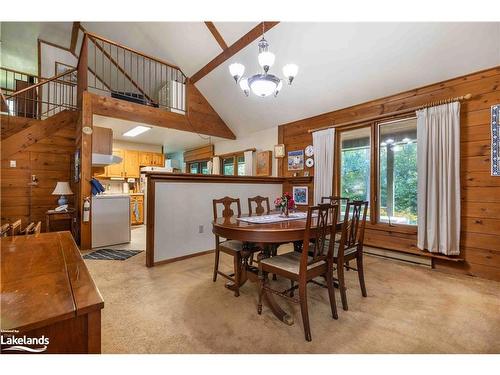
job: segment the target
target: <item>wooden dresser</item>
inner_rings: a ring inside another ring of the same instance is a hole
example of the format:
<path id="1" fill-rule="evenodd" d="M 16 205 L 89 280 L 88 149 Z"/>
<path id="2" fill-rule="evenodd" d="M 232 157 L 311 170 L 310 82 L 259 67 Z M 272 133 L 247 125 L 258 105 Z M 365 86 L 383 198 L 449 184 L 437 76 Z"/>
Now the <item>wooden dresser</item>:
<path id="1" fill-rule="evenodd" d="M 70 232 L 52 232 L 34 235 L 7 237 L 0 239 L 1 253 L 0 263 L 1 267 L 0 299 L 1 307 L 1 327 L 4 344 L 9 336 L 39 338 L 43 336 L 49 340 L 43 353 L 101 353 L 101 310 L 104 306 L 103 300 L 83 260 Z M 4 345 L 2 347 L 2 353 L 27 353 L 24 351 L 5 350 L 13 345 Z M 44 345 L 25 345 L 33 349 L 42 350 Z"/>

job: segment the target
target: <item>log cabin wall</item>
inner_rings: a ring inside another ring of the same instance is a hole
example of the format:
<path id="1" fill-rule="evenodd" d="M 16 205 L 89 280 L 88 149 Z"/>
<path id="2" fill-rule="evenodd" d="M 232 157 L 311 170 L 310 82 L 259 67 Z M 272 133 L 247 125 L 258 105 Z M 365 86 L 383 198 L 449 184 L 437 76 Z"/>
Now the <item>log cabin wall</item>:
<path id="1" fill-rule="evenodd" d="M 374 116 L 420 105 L 436 100 L 459 96 L 471 93 L 473 97 L 461 105 L 461 188 L 462 210 L 461 256 L 465 262 L 452 262 L 448 260 L 433 259 L 433 267 L 446 272 L 461 273 L 500 281 L 500 177 L 491 177 L 490 172 L 490 155 L 491 149 L 490 116 L 491 105 L 500 103 L 500 66 L 379 99 L 278 126 L 278 142 L 285 144 L 286 151 L 299 150 L 312 143 L 312 136 L 308 130 Z M 416 229 L 400 228 L 388 228 L 383 226 L 366 224 L 365 244 L 410 253 L 418 253 L 416 246 Z M 292 176 L 293 172 L 287 171 L 286 158 L 279 162 L 279 176 Z M 304 185 L 303 180 L 283 187 L 291 191 L 292 185 Z M 312 182 L 308 184 L 310 201 L 312 203 Z M 310 168 L 310 174 L 314 175 L 314 169 Z"/>
<path id="2" fill-rule="evenodd" d="M 71 181 L 75 146 L 75 123 L 69 126 L 59 130 L 55 133 L 29 146 L 24 150 L 1 160 L 1 222 L 4 223 L 22 219 L 22 229 L 31 222 L 42 221 L 42 231 L 46 230 L 45 225 L 46 211 L 58 206 L 57 201 L 59 197 L 51 194 L 58 181 Z M 68 196 L 69 205 L 74 208 L 74 196 Z M 10 167 L 10 160 L 16 160 L 16 168 Z M 36 176 L 37 182 L 32 184 L 31 175 Z M 68 227 L 55 228 L 61 230 L 70 228 Z M 71 190 L 76 193 L 74 185 Z"/>

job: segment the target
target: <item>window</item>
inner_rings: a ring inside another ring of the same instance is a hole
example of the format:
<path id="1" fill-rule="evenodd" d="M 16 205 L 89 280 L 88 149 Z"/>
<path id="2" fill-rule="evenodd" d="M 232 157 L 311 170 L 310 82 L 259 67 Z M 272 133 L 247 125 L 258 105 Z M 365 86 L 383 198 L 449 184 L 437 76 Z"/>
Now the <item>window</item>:
<path id="1" fill-rule="evenodd" d="M 238 156 L 237 159 L 237 174 L 240 176 L 244 176 L 245 174 L 245 160 L 244 156 Z"/>
<path id="2" fill-rule="evenodd" d="M 237 154 L 226 155 L 222 157 L 222 174 L 226 175 L 245 176 L 245 159 L 243 153 L 235 153 Z"/>
<path id="3" fill-rule="evenodd" d="M 371 127 L 364 128 L 340 132 L 340 196 L 348 198 L 352 200 L 361 200 L 370 201 L 370 171 L 371 149 L 370 145 L 371 139 Z M 345 210 L 345 204 L 341 209 L 342 214 Z"/>
<path id="4" fill-rule="evenodd" d="M 416 141 L 417 129 L 416 119 L 412 118 L 379 124 L 379 200 L 379 221 L 394 224 L 405 224 L 416 225 L 417 221 L 417 145 Z"/>
<path id="5" fill-rule="evenodd" d="M 189 168 L 190 172 L 190 173 L 195 174 L 199 173 L 198 170 L 198 164 L 196 161 L 195 163 L 191 163 Z"/>
<path id="6" fill-rule="evenodd" d="M 189 173 L 194 174 L 208 174 L 208 161 L 195 161 L 197 162 L 192 162 L 188 164 L 188 167 Z"/>
<path id="7" fill-rule="evenodd" d="M 235 168 L 234 167 L 234 157 L 230 157 L 228 158 L 224 158 L 222 162 L 223 164 L 223 175 L 234 175 Z"/>
<path id="8" fill-rule="evenodd" d="M 203 161 L 205 162 L 200 162 L 200 169 L 202 174 L 208 174 L 208 161 Z"/>

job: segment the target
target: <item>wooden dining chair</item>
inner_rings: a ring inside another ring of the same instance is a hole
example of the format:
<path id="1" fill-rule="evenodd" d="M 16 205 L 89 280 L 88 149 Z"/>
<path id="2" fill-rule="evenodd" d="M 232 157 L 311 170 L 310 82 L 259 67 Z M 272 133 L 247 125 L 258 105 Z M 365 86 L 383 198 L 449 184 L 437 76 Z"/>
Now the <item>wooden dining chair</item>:
<path id="1" fill-rule="evenodd" d="M 337 277 L 343 308 L 346 312 L 348 308 L 344 272 L 344 268 L 353 270 L 358 272 L 358 277 L 361 290 L 363 297 L 367 297 L 364 275 L 363 258 L 363 245 L 367 211 L 368 201 L 348 201 L 346 207 L 341 230 L 340 240 L 334 244 L 334 262 L 336 265 Z M 356 260 L 356 268 L 350 267 L 349 261 Z"/>
<path id="2" fill-rule="evenodd" d="M 269 214 L 270 212 L 270 207 L 269 198 L 258 195 L 258 196 L 248 198 L 248 208 L 249 216 L 253 216 L 252 203 L 255 203 L 255 213 L 256 215 L 260 215 Z M 263 203 L 265 203 L 265 207 L 264 208 Z"/>
<path id="3" fill-rule="evenodd" d="M 242 256 L 242 251 L 244 247 L 244 242 L 228 239 L 221 240 L 221 239 L 217 234 L 215 237 L 215 261 L 213 275 L 213 281 L 217 281 L 217 275 L 220 275 L 234 283 L 234 288 L 235 296 L 238 297 L 239 295 L 240 277 L 241 269 L 243 259 Z M 213 200 L 213 212 L 214 220 L 218 219 L 218 207 L 222 206 L 221 217 L 228 219 L 235 216 L 240 217 L 241 215 L 241 207 L 239 198 L 232 198 L 227 196 L 223 198 Z M 221 251 L 233 257 L 234 272 L 230 274 L 227 274 L 219 270 L 219 260 Z M 236 216 L 232 207 L 236 206 Z"/>
<path id="4" fill-rule="evenodd" d="M 7 223 L 2 225 L 1 224 L 0 231 L 0 237 L 5 237 L 9 235 L 11 228 L 11 224 Z"/>
<path id="5" fill-rule="evenodd" d="M 11 224 L 10 229 L 10 236 L 15 236 L 19 234 L 20 234 L 21 230 L 21 219 L 17 219 L 14 223 Z"/>
<path id="6" fill-rule="evenodd" d="M 335 238 L 336 225 L 332 225 L 331 217 L 338 217 L 338 205 L 321 204 L 308 208 L 306 226 L 303 241 L 303 253 L 292 252 L 263 259 L 259 262 L 259 274 L 261 281 L 259 290 L 258 313 L 262 313 L 262 298 L 264 292 L 278 295 L 292 302 L 300 304 L 305 336 L 306 341 L 312 341 L 309 319 L 307 300 L 307 283 L 320 276 L 325 278 L 329 296 L 332 317 L 338 320 L 335 298 L 333 279 L 333 241 L 327 241 L 327 236 Z M 271 288 L 268 273 L 274 273 L 297 283 L 287 290 L 283 291 Z M 299 298 L 293 297 L 292 290 L 299 288 Z"/>

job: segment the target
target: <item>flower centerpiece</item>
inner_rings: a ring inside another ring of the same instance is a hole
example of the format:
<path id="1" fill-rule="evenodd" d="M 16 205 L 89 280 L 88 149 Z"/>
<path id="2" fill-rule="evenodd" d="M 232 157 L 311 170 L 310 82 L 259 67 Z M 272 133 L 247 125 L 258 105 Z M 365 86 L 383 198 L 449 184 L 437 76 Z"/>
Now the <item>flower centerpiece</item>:
<path id="1" fill-rule="evenodd" d="M 295 202 L 292 196 L 287 192 L 285 192 L 281 197 L 277 197 L 274 202 L 276 209 L 277 209 L 281 210 L 282 216 L 287 217 L 289 216 L 289 210 L 295 209 Z"/>

